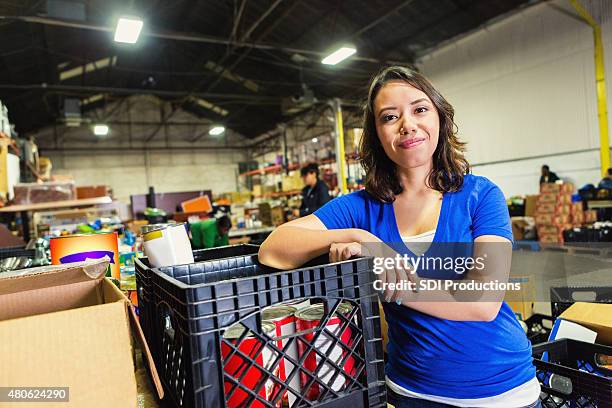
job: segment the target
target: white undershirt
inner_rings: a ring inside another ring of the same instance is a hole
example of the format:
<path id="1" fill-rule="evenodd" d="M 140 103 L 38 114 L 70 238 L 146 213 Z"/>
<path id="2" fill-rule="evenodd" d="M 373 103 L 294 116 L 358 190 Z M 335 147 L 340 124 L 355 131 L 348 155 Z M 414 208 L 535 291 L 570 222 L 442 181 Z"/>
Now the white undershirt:
<path id="1" fill-rule="evenodd" d="M 539 398 L 540 392 L 540 385 L 536 377 L 533 378 L 525 383 L 499 395 L 490 397 L 470 399 L 460 399 L 444 397 L 426 394 L 420 394 L 404 388 L 394 383 L 387 376 L 386 383 L 389 388 L 398 395 L 422 399 L 451 405 L 459 407 L 488 408 L 509 408 L 526 407 L 534 403 Z M 419 254 L 413 250 L 414 245 L 409 244 L 433 242 L 436 230 L 435 229 L 415 236 L 401 236 L 403 242 L 417 255 L 421 255 L 428 249 L 422 245 L 417 245 Z"/>

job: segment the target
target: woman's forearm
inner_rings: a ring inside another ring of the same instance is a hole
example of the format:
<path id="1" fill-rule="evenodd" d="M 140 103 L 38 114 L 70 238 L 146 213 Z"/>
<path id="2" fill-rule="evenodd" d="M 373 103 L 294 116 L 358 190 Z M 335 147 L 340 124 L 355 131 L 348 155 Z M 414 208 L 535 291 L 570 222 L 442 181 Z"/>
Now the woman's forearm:
<path id="1" fill-rule="evenodd" d="M 330 246 L 335 243 L 361 242 L 369 239 L 370 234 L 363 230 L 355 229 L 317 230 L 294 226 L 282 226 L 273 231 L 270 235 L 262 244 L 259 250 L 259 261 L 263 264 L 279 269 L 292 269 L 302 265 L 311 259 L 329 252 Z"/>

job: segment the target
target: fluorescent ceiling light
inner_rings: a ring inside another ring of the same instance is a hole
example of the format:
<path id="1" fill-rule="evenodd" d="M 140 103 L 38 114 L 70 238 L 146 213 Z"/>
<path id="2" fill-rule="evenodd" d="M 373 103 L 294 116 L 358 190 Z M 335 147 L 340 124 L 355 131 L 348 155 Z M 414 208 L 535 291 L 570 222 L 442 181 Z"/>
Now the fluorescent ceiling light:
<path id="1" fill-rule="evenodd" d="M 223 132 L 224 134 L 225 128 L 222 126 L 215 126 L 209 130 L 209 135 L 213 136 L 217 136 L 222 134 Z"/>
<path id="2" fill-rule="evenodd" d="M 352 47 L 342 47 L 323 59 L 320 63 L 327 65 L 335 65 L 347 58 L 356 53 L 356 49 Z"/>
<path id="3" fill-rule="evenodd" d="M 101 124 L 95 124 L 93 130 L 95 135 L 98 136 L 105 136 L 107 135 L 109 131 L 109 127 L 107 125 Z"/>
<path id="4" fill-rule="evenodd" d="M 143 26 L 143 21 L 137 18 L 133 18 L 121 17 L 118 21 L 115 33 L 114 40 L 115 42 L 135 44 L 138 39 Z"/>

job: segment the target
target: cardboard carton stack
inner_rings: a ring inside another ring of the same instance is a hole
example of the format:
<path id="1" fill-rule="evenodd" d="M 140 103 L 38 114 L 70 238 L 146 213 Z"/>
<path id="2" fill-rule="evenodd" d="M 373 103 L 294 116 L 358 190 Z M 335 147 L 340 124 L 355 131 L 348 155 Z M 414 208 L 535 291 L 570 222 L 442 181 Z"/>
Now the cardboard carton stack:
<path id="1" fill-rule="evenodd" d="M 582 203 L 572 203 L 571 196 L 574 190 L 574 185 L 571 183 L 558 184 L 546 183 L 541 185 L 540 194 L 537 200 L 535 215 L 535 220 L 537 227 L 538 236 L 541 243 L 563 243 L 563 230 L 572 228 L 577 223 L 583 224 L 584 220 L 584 215 L 582 209 Z"/>
<path id="2" fill-rule="evenodd" d="M 585 212 L 584 210 L 585 222 L 587 224 L 591 224 L 597 222 L 597 210 L 586 210 Z"/>
<path id="3" fill-rule="evenodd" d="M 285 192 L 293 191 L 302 189 L 304 185 L 299 171 L 293 171 L 287 175 L 282 175 L 282 191 Z"/>

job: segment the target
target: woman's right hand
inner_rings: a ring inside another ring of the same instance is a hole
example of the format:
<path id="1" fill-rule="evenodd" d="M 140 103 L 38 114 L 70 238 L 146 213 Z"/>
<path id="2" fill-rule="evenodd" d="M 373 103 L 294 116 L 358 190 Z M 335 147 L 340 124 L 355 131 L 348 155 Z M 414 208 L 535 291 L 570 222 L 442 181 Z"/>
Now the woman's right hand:
<path id="1" fill-rule="evenodd" d="M 343 261 L 347 260 L 353 257 L 362 256 L 362 244 L 358 242 L 351 242 L 349 243 L 332 243 L 330 247 L 329 254 L 329 259 L 331 263 Z"/>

